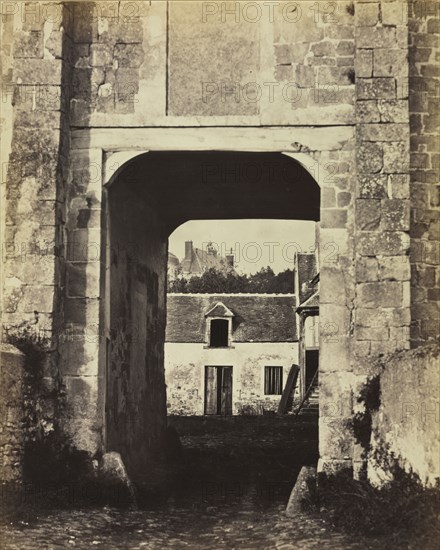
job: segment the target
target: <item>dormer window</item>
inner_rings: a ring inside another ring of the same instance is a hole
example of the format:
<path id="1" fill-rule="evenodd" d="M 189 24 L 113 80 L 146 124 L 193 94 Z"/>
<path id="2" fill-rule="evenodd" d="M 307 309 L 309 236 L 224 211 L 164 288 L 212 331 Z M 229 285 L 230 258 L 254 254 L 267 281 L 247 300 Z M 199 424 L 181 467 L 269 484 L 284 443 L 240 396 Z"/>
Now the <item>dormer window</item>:
<path id="1" fill-rule="evenodd" d="M 229 321 L 226 319 L 212 319 L 210 322 L 210 334 L 209 347 L 229 347 Z"/>
<path id="2" fill-rule="evenodd" d="M 219 302 L 205 314 L 206 320 L 206 340 L 210 348 L 221 348 L 230 347 L 232 334 L 232 319 L 234 315 L 223 303 Z"/>

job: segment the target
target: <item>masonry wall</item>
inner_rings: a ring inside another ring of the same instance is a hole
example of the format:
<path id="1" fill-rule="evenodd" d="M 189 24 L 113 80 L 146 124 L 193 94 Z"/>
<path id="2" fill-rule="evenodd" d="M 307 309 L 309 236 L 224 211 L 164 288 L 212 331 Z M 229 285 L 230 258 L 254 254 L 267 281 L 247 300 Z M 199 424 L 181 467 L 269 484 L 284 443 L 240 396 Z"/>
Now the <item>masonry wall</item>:
<path id="1" fill-rule="evenodd" d="M 264 395 L 264 366 L 283 366 L 283 384 L 285 384 L 291 365 L 298 362 L 298 346 L 297 342 L 279 343 L 242 343 L 234 342 L 231 348 L 213 349 L 206 348 L 204 344 L 187 344 L 166 342 L 165 347 L 165 377 L 167 388 L 167 404 L 168 414 L 183 415 L 204 415 L 205 366 L 233 366 L 232 398 L 233 414 L 262 414 L 263 410 L 276 412 L 281 396 Z"/>
<path id="2" fill-rule="evenodd" d="M 411 2 L 409 4 L 409 85 L 410 137 L 411 149 L 410 172 L 411 212 L 410 227 L 411 245 L 411 307 L 412 311 L 411 340 L 413 346 L 418 346 L 427 341 L 436 341 L 440 328 L 439 297 L 440 223 L 439 219 L 440 197 L 439 192 L 440 170 L 439 104 L 440 96 L 440 5 L 434 2 Z"/>
<path id="3" fill-rule="evenodd" d="M 121 453 L 131 476 L 138 478 L 153 464 L 162 448 L 166 419 L 164 371 L 163 372 L 166 305 L 167 238 L 162 233 L 160 216 L 145 202 L 138 200 L 138 194 L 123 182 L 115 182 L 110 189 L 108 197 L 112 236 L 109 263 L 111 285 L 110 292 L 110 331 L 107 339 L 106 378 L 106 447 Z"/>
<path id="4" fill-rule="evenodd" d="M 0 350 L 0 479 L 4 482 L 18 482 L 22 480 L 23 470 L 23 451 L 26 439 L 26 421 L 24 417 L 24 397 L 25 393 L 24 370 L 24 355 L 11 345 L 2 344 Z"/>
<path id="5" fill-rule="evenodd" d="M 369 462 L 369 476 L 373 482 L 380 483 L 389 478 L 388 472 L 383 469 L 383 459 L 393 453 L 401 467 L 418 475 L 424 484 L 434 486 L 440 478 L 440 407 L 438 390 L 440 386 L 439 361 L 439 351 L 434 345 L 429 348 L 419 348 L 414 350 L 401 352 L 383 364 L 384 370 L 380 376 L 380 406 L 378 411 L 373 414 L 372 456 Z"/>
<path id="6" fill-rule="evenodd" d="M 322 464 L 348 464 L 355 448 L 345 426 L 353 411 L 353 396 L 377 354 L 407 348 L 411 339 L 413 346 L 427 341 L 439 314 L 435 306 L 437 269 L 434 217 L 438 208 L 435 147 L 437 66 L 437 13 L 428 12 L 430 2 L 415 2 L 424 13 L 404 18 L 406 2 L 337 2 L 337 14 L 316 12 L 316 3 L 299 0 L 297 9 L 287 13 L 281 3 L 271 21 L 268 16 L 251 23 L 252 14 L 211 15 L 201 13 L 201 3 L 173 3 L 168 13 L 163 2 L 114 2 L 52 4 L 63 16 L 49 18 L 47 12 L 28 13 L 46 4 L 13 3 L 13 14 L 3 13 L 6 58 L 7 110 L 11 131 L 7 133 L 6 206 L 3 247 L 7 252 L 3 301 L 4 322 L 15 324 L 32 319 L 38 310 L 43 329 L 55 335 L 61 356 L 59 366 L 67 388 L 68 414 L 65 424 L 79 447 L 93 452 L 103 448 L 103 382 L 106 344 L 101 335 L 104 269 L 101 250 L 102 188 L 104 168 L 115 151 L 155 148 L 154 139 L 147 148 L 138 138 L 140 128 L 188 127 L 188 139 L 193 139 L 193 128 L 214 127 L 216 134 L 228 126 L 241 130 L 264 126 L 268 147 L 275 147 L 271 140 L 278 125 L 287 126 L 292 138 L 275 144 L 293 153 L 309 156 L 309 168 L 321 185 L 321 403 L 320 448 Z M 414 94 L 408 111 L 408 89 L 428 85 L 427 95 Z M 183 150 L 185 140 L 169 135 L 167 143 Z M 320 125 L 333 140 L 316 138 Z M 90 329 L 99 337 L 88 338 Z M 212 44 L 222 45 L 214 52 Z"/>

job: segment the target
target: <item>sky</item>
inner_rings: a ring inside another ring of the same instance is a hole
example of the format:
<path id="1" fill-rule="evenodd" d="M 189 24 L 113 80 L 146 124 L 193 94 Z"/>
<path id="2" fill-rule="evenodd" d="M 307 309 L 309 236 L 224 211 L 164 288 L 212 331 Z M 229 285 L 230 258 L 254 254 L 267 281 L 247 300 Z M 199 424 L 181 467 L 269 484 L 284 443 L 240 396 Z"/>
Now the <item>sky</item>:
<path id="1" fill-rule="evenodd" d="M 210 240 L 223 257 L 232 248 L 235 255 L 235 263 L 237 272 L 250 274 L 270 265 L 275 273 L 293 267 L 294 251 L 305 252 L 310 252 L 314 250 L 315 222 L 309 221 L 274 220 L 193 220 L 180 226 L 169 236 L 169 251 L 176 255 L 181 261 L 184 256 L 184 243 L 192 239 L 194 247 L 206 249 L 207 244 Z"/>

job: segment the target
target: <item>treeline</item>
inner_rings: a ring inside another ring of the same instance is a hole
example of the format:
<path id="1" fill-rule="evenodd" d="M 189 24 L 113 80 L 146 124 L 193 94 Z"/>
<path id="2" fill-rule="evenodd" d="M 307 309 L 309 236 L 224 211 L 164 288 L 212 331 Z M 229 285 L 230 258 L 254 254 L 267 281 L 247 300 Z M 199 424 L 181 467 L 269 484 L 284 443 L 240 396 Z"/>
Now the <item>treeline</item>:
<path id="1" fill-rule="evenodd" d="M 250 275 L 245 274 L 241 275 L 234 272 L 224 273 L 219 271 L 214 268 L 209 269 L 200 276 L 194 276 L 188 279 L 183 278 L 178 278 L 174 280 L 168 281 L 168 292 L 177 293 L 280 293 L 285 294 L 294 292 L 294 281 L 293 270 L 287 269 L 277 274 L 273 272 L 272 268 L 266 267 L 255 273 Z"/>

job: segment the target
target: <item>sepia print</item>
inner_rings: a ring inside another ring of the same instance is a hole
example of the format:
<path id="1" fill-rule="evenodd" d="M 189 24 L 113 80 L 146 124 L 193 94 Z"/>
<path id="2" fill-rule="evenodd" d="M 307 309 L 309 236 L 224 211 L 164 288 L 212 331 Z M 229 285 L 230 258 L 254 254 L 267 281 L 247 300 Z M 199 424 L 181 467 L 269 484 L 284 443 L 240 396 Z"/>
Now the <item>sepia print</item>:
<path id="1" fill-rule="evenodd" d="M 1 0 L 1 148 L 0 547 L 7 549 L 69 548 L 158 549 L 437 549 L 440 540 L 439 195 L 440 2 L 421 0 L 289 0 L 227 1 L 173 0 L 33 1 Z"/>

